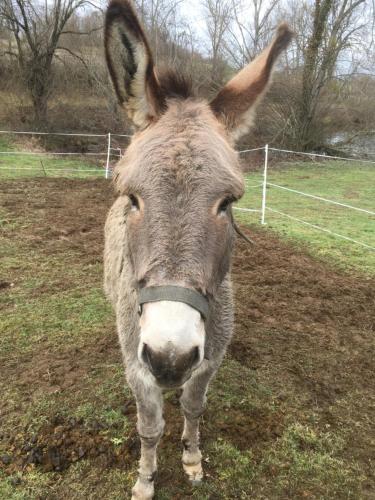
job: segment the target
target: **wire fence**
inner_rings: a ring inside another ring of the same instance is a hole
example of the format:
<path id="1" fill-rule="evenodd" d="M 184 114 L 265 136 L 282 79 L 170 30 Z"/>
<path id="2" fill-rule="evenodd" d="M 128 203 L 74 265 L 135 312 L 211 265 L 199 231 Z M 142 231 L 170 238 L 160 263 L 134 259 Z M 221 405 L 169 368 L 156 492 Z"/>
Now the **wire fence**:
<path id="1" fill-rule="evenodd" d="M 28 151 L 10 150 L 0 151 L 0 158 L 24 157 L 23 163 L 21 167 L 18 160 L 4 164 L 4 160 L 0 162 L 0 171 L 19 172 L 26 175 L 35 172 L 45 176 L 57 174 L 79 176 L 100 175 L 110 179 L 112 169 L 117 162 L 121 158 L 131 136 L 126 134 L 105 134 L 56 132 L 8 131 L 0 130 L 0 135 L 21 135 L 41 137 L 46 136 L 76 137 L 102 141 L 96 147 L 102 148 L 96 151 L 73 151 L 69 152 L 61 151 L 50 152 L 45 150 L 39 151 Z M 257 152 L 263 152 L 262 182 L 256 182 L 246 179 L 246 190 L 261 188 L 261 192 L 259 195 L 260 207 L 236 206 L 235 210 L 239 212 L 259 214 L 260 218 L 259 222 L 263 225 L 267 224 L 270 215 L 280 216 L 329 235 L 353 243 L 369 250 L 375 251 L 375 246 L 369 243 L 323 226 L 313 221 L 309 221 L 287 212 L 269 202 L 269 190 L 288 193 L 294 196 L 303 197 L 326 205 L 330 205 L 357 212 L 370 217 L 375 216 L 375 210 L 361 207 L 328 198 L 319 194 L 304 191 L 275 182 L 270 182 L 268 178 L 270 163 L 270 155 L 281 155 L 306 157 L 321 160 L 336 160 L 346 162 L 359 162 L 368 165 L 375 165 L 375 161 L 357 158 L 350 158 L 343 156 L 331 156 L 318 153 L 303 152 L 274 148 L 267 145 L 261 147 L 242 150 L 238 152 L 240 156 Z M 62 158 L 66 160 L 62 165 L 57 162 Z M 118 140 L 127 142 L 119 144 Z M 76 158 L 76 164 L 71 162 Z"/>
<path id="2" fill-rule="evenodd" d="M 0 172 L 5 171 L 9 173 L 32 173 L 46 176 L 59 174 L 76 176 L 85 174 L 94 175 L 102 175 L 108 179 L 111 175 L 111 171 L 116 162 L 121 158 L 123 151 L 127 146 L 131 135 L 127 134 L 116 134 L 110 133 L 106 134 L 86 133 L 52 132 L 20 131 L 14 131 L 0 130 L 0 136 L 26 136 L 44 139 L 48 137 L 71 139 L 75 138 L 86 139 L 95 143 L 79 144 L 77 149 L 81 151 L 49 151 L 38 147 L 25 150 L 14 150 L 9 148 L 0 152 Z M 88 151 L 89 147 L 93 147 L 96 151 Z M 67 160 L 62 162 L 57 160 Z"/>
<path id="3" fill-rule="evenodd" d="M 252 208 L 234 207 L 236 211 L 256 212 L 260 213 L 260 223 L 265 226 L 266 222 L 267 213 L 276 214 L 283 217 L 313 229 L 350 242 L 372 251 L 375 251 L 375 246 L 365 242 L 322 226 L 313 222 L 308 221 L 280 210 L 270 204 L 268 200 L 268 194 L 270 189 L 274 189 L 284 191 L 289 193 L 335 206 L 359 212 L 371 216 L 375 216 L 375 210 L 366 209 L 349 204 L 330 199 L 316 194 L 309 193 L 286 186 L 274 183 L 268 181 L 269 157 L 271 151 L 277 153 L 290 155 L 305 156 L 312 158 L 317 158 L 327 160 L 336 160 L 361 163 L 369 165 L 375 165 L 375 161 L 364 159 L 325 155 L 318 153 L 310 153 L 274 148 L 265 145 L 263 148 L 239 151 L 240 154 L 263 150 L 264 154 L 263 183 L 245 187 L 262 187 L 261 209 Z M 375 233 L 375 219 L 373 232 Z"/>

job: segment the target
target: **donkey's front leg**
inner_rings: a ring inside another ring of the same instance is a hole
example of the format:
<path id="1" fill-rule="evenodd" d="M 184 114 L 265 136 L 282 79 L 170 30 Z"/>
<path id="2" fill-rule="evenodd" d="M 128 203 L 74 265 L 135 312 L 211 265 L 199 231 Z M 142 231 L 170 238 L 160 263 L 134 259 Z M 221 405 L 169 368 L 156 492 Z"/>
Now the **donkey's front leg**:
<path id="1" fill-rule="evenodd" d="M 162 415 L 162 393 L 159 387 L 151 380 L 149 374 L 143 378 L 138 378 L 135 384 L 131 383 L 134 394 L 136 398 L 137 408 L 137 428 L 141 441 L 141 456 L 139 464 L 139 475 L 136 483 L 132 490 L 132 500 L 148 500 L 153 498 L 154 494 L 154 481 L 157 469 L 157 458 L 156 453 L 158 443 L 162 435 L 164 428 L 164 421 Z"/>
<path id="2" fill-rule="evenodd" d="M 189 381 L 185 383 L 180 401 L 184 417 L 184 428 L 182 438 L 183 448 L 183 454 L 182 459 L 183 467 L 190 481 L 194 484 L 198 484 L 203 479 L 202 456 L 199 446 L 199 423 L 200 417 L 204 412 L 206 400 L 206 394 L 209 382 L 213 374 L 213 370 L 207 369 L 204 371 L 198 370 L 199 373 L 193 376 Z"/>

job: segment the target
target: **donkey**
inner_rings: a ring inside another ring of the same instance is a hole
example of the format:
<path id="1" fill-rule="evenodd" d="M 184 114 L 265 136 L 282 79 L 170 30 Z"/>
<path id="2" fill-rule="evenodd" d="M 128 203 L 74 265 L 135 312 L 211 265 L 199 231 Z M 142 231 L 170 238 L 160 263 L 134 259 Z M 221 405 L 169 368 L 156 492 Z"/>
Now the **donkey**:
<path id="1" fill-rule="evenodd" d="M 116 312 L 117 327 L 128 383 L 136 399 L 138 421 L 137 426 L 141 441 L 141 454 L 138 478 L 132 492 L 132 499 L 151 499 L 154 494 L 154 481 L 156 470 L 156 449 L 163 432 L 162 397 L 164 389 L 182 388 L 180 401 L 184 418 L 182 464 L 189 479 L 194 483 L 201 481 L 203 475 L 199 445 L 199 420 L 204 410 L 208 385 L 220 366 L 233 330 L 233 303 L 230 276 L 231 256 L 236 229 L 231 210 L 232 203 L 244 194 L 244 181 L 234 147 L 235 141 L 248 131 L 254 117 L 254 110 L 268 87 L 275 61 L 291 40 L 291 33 L 287 25 L 280 25 L 273 41 L 266 50 L 232 79 L 211 102 L 195 97 L 189 84 L 174 72 L 156 73 L 148 41 L 129 0 L 111 0 L 106 14 L 105 33 L 105 54 L 109 71 L 119 102 L 123 105 L 136 128 L 136 132 L 125 154 L 116 167 L 114 179 L 118 197 L 109 212 L 105 227 L 104 278 L 105 291 Z"/>

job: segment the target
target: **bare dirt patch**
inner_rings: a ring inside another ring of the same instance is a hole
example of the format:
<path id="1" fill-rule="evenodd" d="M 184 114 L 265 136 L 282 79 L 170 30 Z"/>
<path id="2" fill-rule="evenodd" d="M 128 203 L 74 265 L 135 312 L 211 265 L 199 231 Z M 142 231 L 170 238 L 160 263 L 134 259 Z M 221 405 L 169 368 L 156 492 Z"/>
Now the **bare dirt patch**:
<path id="1" fill-rule="evenodd" d="M 236 295 L 236 332 L 230 348 L 233 357 L 257 370 L 266 365 L 284 364 L 288 372 L 308 386 L 320 403 L 325 400 L 331 401 L 334 395 L 354 386 L 367 388 L 372 377 L 375 342 L 370 332 L 374 333 L 375 323 L 374 305 L 375 301 L 375 279 L 362 276 L 356 276 L 337 271 L 313 259 L 301 251 L 286 245 L 281 241 L 267 233 L 260 232 L 255 234 L 256 246 L 250 247 L 239 241 L 234 261 L 233 276 Z M 283 378 L 289 376 L 285 372 Z"/>
<path id="2" fill-rule="evenodd" d="M 9 452 L 0 457 L 0 461 L 4 466 L 7 474 L 13 474 L 18 472 L 32 470 L 36 465 L 44 472 L 61 472 L 68 468 L 71 464 L 83 459 L 90 459 L 94 464 L 104 468 L 113 467 L 126 468 L 135 461 L 139 452 L 139 442 L 135 429 L 121 446 L 116 446 L 106 435 L 106 427 L 100 423 L 87 428 L 82 420 L 77 420 L 73 418 L 67 419 L 57 417 L 50 423 L 43 426 L 37 434 L 30 435 L 24 440 L 11 437 L 9 441 Z"/>
<path id="3" fill-rule="evenodd" d="M 106 183 L 101 180 L 45 179 L 29 179 L 25 181 L 14 182 L 4 181 L 1 188 L 2 205 L 12 218 L 21 217 L 32 223 L 22 231 L 27 238 L 26 243 L 32 248 L 36 248 L 43 254 L 54 254 L 71 250 L 76 251 L 84 263 L 93 263 L 101 261 L 103 248 L 103 227 L 107 209 L 114 198 L 113 191 L 110 183 Z"/>
<path id="4" fill-rule="evenodd" d="M 243 364 L 252 368 L 265 383 L 269 382 L 290 411 L 298 414 L 300 419 L 309 422 L 308 414 L 313 410 L 322 429 L 346 429 L 348 442 L 345 453 L 361 462 L 374 483 L 372 464 L 375 459 L 375 435 L 371 421 L 375 416 L 375 385 L 374 376 L 375 342 L 375 279 L 364 276 L 344 273 L 315 260 L 303 251 L 288 245 L 266 232 L 256 232 L 251 235 L 256 242 L 256 246 L 250 247 L 239 241 L 234 261 L 233 276 L 236 299 L 236 331 L 229 350 L 230 355 Z"/>

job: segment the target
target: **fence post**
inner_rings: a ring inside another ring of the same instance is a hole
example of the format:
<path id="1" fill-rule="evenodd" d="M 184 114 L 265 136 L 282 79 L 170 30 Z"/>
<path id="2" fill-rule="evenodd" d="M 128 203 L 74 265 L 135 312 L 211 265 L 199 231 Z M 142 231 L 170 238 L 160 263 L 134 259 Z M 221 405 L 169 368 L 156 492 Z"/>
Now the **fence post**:
<path id="1" fill-rule="evenodd" d="M 106 161 L 105 178 L 108 179 L 109 177 L 109 166 L 110 158 L 111 140 L 111 134 L 109 131 L 108 136 L 108 140 L 107 157 Z"/>
<path id="2" fill-rule="evenodd" d="M 263 180 L 262 201 L 261 220 L 261 224 L 264 225 L 266 224 L 265 220 L 266 204 L 266 199 L 267 179 L 268 159 L 268 152 L 269 146 L 267 143 L 265 146 L 265 158 L 264 167 Z"/>

